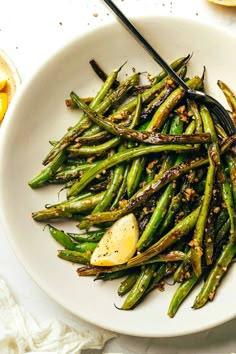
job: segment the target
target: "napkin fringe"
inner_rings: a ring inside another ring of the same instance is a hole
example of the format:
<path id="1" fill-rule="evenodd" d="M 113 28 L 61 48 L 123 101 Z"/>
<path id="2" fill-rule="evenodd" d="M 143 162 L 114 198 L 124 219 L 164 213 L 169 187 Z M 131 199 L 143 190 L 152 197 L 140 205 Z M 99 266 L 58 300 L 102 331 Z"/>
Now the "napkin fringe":
<path id="1" fill-rule="evenodd" d="M 82 349 L 101 349 L 109 339 L 116 337 L 114 333 L 101 329 L 95 329 L 91 331 L 87 329 L 80 332 L 61 322 L 53 319 L 44 323 L 40 323 L 34 319 L 32 315 L 16 303 L 5 281 L 0 278 L 0 354 L 23 354 L 30 351 L 33 352 L 46 352 L 60 354 L 80 354 Z"/>

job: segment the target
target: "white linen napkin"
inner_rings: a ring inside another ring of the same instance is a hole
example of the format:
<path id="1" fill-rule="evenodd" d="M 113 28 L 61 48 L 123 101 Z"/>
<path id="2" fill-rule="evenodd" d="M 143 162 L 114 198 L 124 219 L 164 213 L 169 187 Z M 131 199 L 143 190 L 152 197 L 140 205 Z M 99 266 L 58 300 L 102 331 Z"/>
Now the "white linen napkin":
<path id="1" fill-rule="evenodd" d="M 106 341 L 116 336 L 114 333 L 101 329 L 95 329 L 91 331 L 87 329 L 80 332 L 63 323 L 56 320 L 51 320 L 40 324 L 30 313 L 16 303 L 5 281 L 0 278 L 0 354 L 23 354 L 29 352 L 39 352 L 61 354 L 80 354 L 82 349 L 102 349 Z"/>

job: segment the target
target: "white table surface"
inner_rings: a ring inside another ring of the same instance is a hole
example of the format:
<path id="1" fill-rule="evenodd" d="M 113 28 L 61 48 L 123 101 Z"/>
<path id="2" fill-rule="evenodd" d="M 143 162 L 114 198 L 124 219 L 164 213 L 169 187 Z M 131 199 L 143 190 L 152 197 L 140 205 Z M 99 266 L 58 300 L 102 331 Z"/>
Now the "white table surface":
<path id="1" fill-rule="evenodd" d="M 26 80 L 50 54 L 55 51 L 70 39 L 82 32 L 88 31 L 114 19 L 107 9 L 103 6 L 100 0 L 4 0 L 0 0 L 0 46 L 13 60 L 20 74 L 22 81 Z M 179 353 L 183 354 L 200 353 L 231 353 L 236 352 L 236 337 L 235 333 L 236 319 L 212 330 L 184 337 L 156 339 L 131 337 L 119 334 L 115 339 L 110 340 L 101 351 L 86 350 L 87 354 L 98 353 L 106 353 L 139 354 L 143 353 L 152 354 Z M 0 237 L 1 241 L 0 254 L 0 277 L 6 280 L 17 302 L 30 312 L 39 320 L 44 320 L 55 318 L 75 327 L 87 327 L 86 323 L 66 311 L 47 296 L 28 275 L 16 258 L 11 249 L 9 243 L 0 227 Z M 129 16 L 139 13 L 153 13 L 169 15 L 179 15 L 214 23 L 236 33 L 236 8 L 225 8 L 208 3 L 204 0 L 116 0 L 116 4 L 120 6 Z"/>

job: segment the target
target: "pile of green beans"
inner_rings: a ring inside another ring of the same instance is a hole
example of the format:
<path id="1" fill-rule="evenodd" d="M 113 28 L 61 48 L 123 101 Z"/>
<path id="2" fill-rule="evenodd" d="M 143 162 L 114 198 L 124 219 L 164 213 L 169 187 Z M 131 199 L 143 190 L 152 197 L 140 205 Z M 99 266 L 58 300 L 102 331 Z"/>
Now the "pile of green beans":
<path id="1" fill-rule="evenodd" d="M 47 204 L 44 209 L 32 212 L 33 220 L 46 222 L 51 236 L 63 247 L 58 252 L 58 257 L 67 261 L 82 264 L 77 270 L 79 276 L 94 276 L 96 280 L 109 280 L 122 278 L 118 291 L 119 296 L 127 296 L 120 309 L 126 310 L 134 309 L 154 289 L 163 288 L 165 280 L 171 276 L 174 283 L 179 284 L 167 310 L 169 316 L 174 317 L 178 309 L 195 285 L 202 281 L 203 285 L 193 304 L 193 309 L 198 309 L 214 298 L 217 289 L 223 277 L 232 264 L 236 253 L 236 161 L 235 136 L 229 137 L 205 105 L 186 99 L 184 91 L 163 71 L 156 75 L 148 75 L 148 83 L 140 83 L 142 74 L 134 72 L 123 80 L 118 80 L 118 76 L 124 65 L 107 75 L 93 59 L 91 65 L 103 82 L 95 97 L 83 98 L 73 91 L 65 102 L 69 109 L 78 109 L 78 122 L 57 141 L 51 142 L 51 149 L 43 161 L 44 169 L 28 183 L 31 188 L 45 188 L 53 184 L 58 184 L 61 190 L 66 190 L 66 199 L 54 205 Z M 92 266 L 90 260 L 92 253 L 108 228 L 118 219 L 132 212 L 138 220 L 139 228 L 139 237 L 134 255 L 127 263 L 115 266 L 104 267 Z M 174 60 L 171 66 L 185 81 L 190 88 L 204 90 L 204 79 L 198 76 L 187 78 L 187 68 L 190 56 Z M 219 79 L 218 84 L 226 98 L 234 121 L 236 116 L 236 99 L 231 89 Z M 57 219 L 71 220 L 72 226 L 76 225 L 79 229 L 77 233 L 57 229 L 53 223 Z"/>

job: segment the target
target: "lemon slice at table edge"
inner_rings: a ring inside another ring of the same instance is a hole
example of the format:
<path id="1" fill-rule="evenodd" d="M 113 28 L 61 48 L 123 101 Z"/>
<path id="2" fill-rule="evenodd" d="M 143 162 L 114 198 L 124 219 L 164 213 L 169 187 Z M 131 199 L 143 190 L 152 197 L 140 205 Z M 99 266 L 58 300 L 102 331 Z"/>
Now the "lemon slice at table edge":
<path id="1" fill-rule="evenodd" d="M 8 97 L 7 93 L 3 92 L 0 92 L 0 123 L 1 123 L 4 117 L 8 107 Z"/>
<path id="2" fill-rule="evenodd" d="M 96 266 L 111 266 L 123 264 L 127 262 L 134 254 L 136 251 L 136 246 L 139 236 L 139 232 L 138 223 L 135 216 L 131 213 L 121 218 L 114 223 L 105 233 L 102 238 L 99 242 L 92 255 L 90 260 L 90 264 Z"/>
<path id="3" fill-rule="evenodd" d="M 1 80 L 0 81 L 0 91 L 1 91 L 6 87 L 7 83 L 7 79 L 3 79 Z"/>
<path id="4" fill-rule="evenodd" d="M 207 0 L 210 2 L 221 5 L 226 6 L 236 6 L 236 0 Z"/>
<path id="5" fill-rule="evenodd" d="M 14 95 L 16 90 L 20 84 L 20 78 L 16 68 L 12 61 L 4 51 L 0 49 L 0 123 L 1 123 L 4 117 L 8 107 Z"/>

